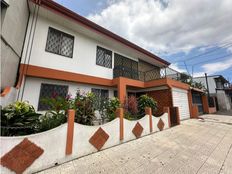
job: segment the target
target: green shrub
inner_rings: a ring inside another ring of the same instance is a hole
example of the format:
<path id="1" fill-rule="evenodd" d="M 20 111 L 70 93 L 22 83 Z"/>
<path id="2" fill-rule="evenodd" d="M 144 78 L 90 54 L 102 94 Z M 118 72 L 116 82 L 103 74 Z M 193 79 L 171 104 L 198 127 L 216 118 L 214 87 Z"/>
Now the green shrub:
<path id="1" fill-rule="evenodd" d="M 1 110 L 1 136 L 7 136 L 24 135 L 31 134 L 35 133 L 39 131 L 39 117 L 41 114 L 36 113 L 34 107 L 27 102 L 23 102 L 17 101 L 11 104 L 10 104 Z"/>
<path id="2" fill-rule="evenodd" d="M 67 117 L 66 115 L 62 113 L 58 113 L 53 111 L 47 111 L 45 115 L 41 116 L 40 119 L 39 130 L 40 132 L 52 129 L 61 125 L 62 124 L 67 122 Z"/>
<path id="3" fill-rule="evenodd" d="M 69 95 L 66 97 L 57 96 L 51 97 L 47 97 L 42 99 L 42 103 L 47 105 L 49 107 L 49 111 L 52 111 L 57 113 L 58 114 L 62 114 L 62 113 L 66 115 L 67 114 L 67 110 L 73 107 L 72 104 L 73 104 L 73 100 L 69 97 L 71 96 Z"/>
<path id="4" fill-rule="evenodd" d="M 124 112 L 124 118 L 128 120 L 137 120 L 138 119 L 138 115 L 135 115 L 131 113 L 126 110 Z"/>
<path id="5" fill-rule="evenodd" d="M 120 107 L 120 103 L 119 99 L 114 97 L 114 98 L 108 100 L 106 108 L 106 113 L 107 117 L 109 120 L 110 121 L 116 118 L 116 109 Z"/>
<path id="6" fill-rule="evenodd" d="M 157 110 L 157 103 L 153 98 L 148 96 L 149 95 L 141 95 L 138 100 L 138 107 L 140 115 L 139 114 L 140 118 L 145 115 L 145 109 L 146 107 L 150 107 L 151 108 L 153 113 Z"/>

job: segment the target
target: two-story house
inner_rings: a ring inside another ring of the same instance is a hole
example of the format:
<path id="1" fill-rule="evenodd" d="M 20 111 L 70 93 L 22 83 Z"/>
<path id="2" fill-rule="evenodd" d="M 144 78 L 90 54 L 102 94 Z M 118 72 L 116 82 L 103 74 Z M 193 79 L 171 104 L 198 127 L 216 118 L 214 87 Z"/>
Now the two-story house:
<path id="1" fill-rule="evenodd" d="M 215 97 L 216 100 L 215 101 L 218 109 L 221 110 L 230 110 L 231 108 L 231 101 L 229 96 L 227 92 L 226 92 L 229 87 L 228 84 L 230 83 L 221 75 L 210 75 L 212 76 L 207 76 L 207 79 L 205 76 L 199 77 L 195 77 L 193 81 L 200 82 L 206 87 L 208 87 L 208 91 L 210 96 L 213 97 Z"/>
<path id="2" fill-rule="evenodd" d="M 16 88 L 19 89 L 18 100 L 26 100 L 33 104 L 38 111 L 46 110 L 46 106 L 41 103 L 42 98 L 50 96 L 55 92 L 59 95 L 64 96 L 69 93 L 75 95 L 77 90 L 86 92 L 91 91 L 102 97 L 110 97 L 117 96 L 123 104 L 127 95 L 133 94 L 138 95 L 146 93 L 154 98 L 158 103 L 158 113 L 162 113 L 164 105 L 171 107 L 175 106 L 179 108 L 180 120 L 190 118 L 191 112 L 192 102 L 188 102 L 191 94 L 189 85 L 176 80 L 179 74 L 167 68 L 170 63 L 146 50 L 75 13 L 53 1 L 41 0 L 29 0 L 30 16 L 21 63 L 19 71 L 20 74 Z"/>

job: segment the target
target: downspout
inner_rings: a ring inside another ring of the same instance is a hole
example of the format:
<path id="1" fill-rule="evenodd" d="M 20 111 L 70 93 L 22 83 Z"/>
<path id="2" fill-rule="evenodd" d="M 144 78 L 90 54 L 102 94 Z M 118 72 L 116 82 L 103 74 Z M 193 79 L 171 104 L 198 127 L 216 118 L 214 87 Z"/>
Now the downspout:
<path id="1" fill-rule="evenodd" d="M 19 80 L 20 72 L 19 71 L 22 58 L 24 48 L 26 39 L 26 37 L 28 30 L 29 21 L 31 13 L 29 7 L 29 5 L 28 0 L 27 1 L 27 8 L 29 12 L 29 13 L 26 26 L 26 30 L 24 36 L 23 44 L 22 49 L 20 56 L 20 58 L 18 66 L 18 70 L 16 79 L 14 87 L 15 86 L 16 86 Z M 18 97 L 17 98 L 18 100 Z"/>
<path id="2" fill-rule="evenodd" d="M 35 33 L 37 22 L 39 9 L 40 7 L 40 0 L 38 1 L 36 1 L 34 9 L 32 23 L 31 22 L 30 32 L 29 34 L 27 46 L 25 56 L 24 64 L 22 72 L 23 74 L 21 75 L 27 74 L 28 68 L 29 67 L 24 65 L 29 65 L 30 60 L 31 56 L 31 54 L 33 46 Z M 26 77 L 22 85 L 22 94 L 20 96 L 20 100 L 22 101 L 24 93 L 26 81 Z M 29 51 L 29 56 L 28 53 L 28 49 Z M 35 18 L 35 23 L 34 21 Z M 28 56 L 28 61 L 27 59 Z M 19 94 L 18 97 L 19 99 Z M 38 9 L 37 7 L 38 5 Z M 36 10 L 37 8 L 37 12 Z M 31 41 L 31 45 L 30 43 Z M 29 47 L 30 45 L 30 49 Z M 26 67 L 26 71 L 25 69 Z"/>
<path id="3" fill-rule="evenodd" d="M 208 98 L 208 100 L 210 96 L 208 83 L 207 73 L 205 73 L 206 84 L 207 86 Z"/>

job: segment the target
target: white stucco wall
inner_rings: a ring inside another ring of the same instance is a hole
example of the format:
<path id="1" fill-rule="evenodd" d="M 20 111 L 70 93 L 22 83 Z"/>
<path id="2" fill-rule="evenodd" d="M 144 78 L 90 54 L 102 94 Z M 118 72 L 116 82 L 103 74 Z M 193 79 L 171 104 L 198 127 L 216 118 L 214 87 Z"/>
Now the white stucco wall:
<path id="1" fill-rule="evenodd" d="M 228 94 L 227 96 L 224 90 L 217 90 L 217 94 L 216 94 L 218 102 L 219 110 L 230 110 L 231 108 L 230 100 Z"/>
<path id="2" fill-rule="evenodd" d="M 60 70 L 88 75 L 110 79 L 113 79 L 114 52 L 125 56 L 134 60 L 138 60 L 138 58 L 132 58 L 129 56 L 119 52 L 113 49 L 112 45 L 104 45 L 98 41 L 90 38 L 67 28 L 63 26 L 57 24 L 44 18 L 39 16 L 37 22 L 33 44 L 32 51 L 29 59 L 29 54 L 26 54 L 26 46 L 24 49 L 23 58 L 21 62 L 24 63 L 26 58 L 26 63 L 30 58 L 29 64 L 39 66 Z M 74 36 L 74 43 L 73 56 L 74 57 L 70 58 L 45 51 L 46 44 L 48 31 L 49 26 Z M 112 56 L 112 68 L 107 68 L 102 66 L 96 65 L 96 53 L 97 45 L 107 49 L 113 51 Z M 29 31 L 28 30 L 26 42 L 28 42 Z"/>
<path id="3" fill-rule="evenodd" d="M 207 76 L 208 85 L 209 89 L 208 89 L 210 94 L 215 94 L 216 92 L 216 86 L 215 79 L 213 79 L 217 76 L 209 76 L 208 78 Z M 194 81 L 199 82 L 201 82 L 205 87 L 207 90 L 207 85 L 205 77 L 201 77 L 199 78 L 194 78 Z"/>
<path id="4" fill-rule="evenodd" d="M 164 126 L 163 130 L 169 128 L 169 122 L 168 113 L 164 113 L 162 116 L 158 117 L 156 117 L 152 116 L 153 131 L 154 132 L 160 131 L 157 125 L 158 125 L 159 120 L 162 119 L 163 123 L 164 121 Z"/>
<path id="5" fill-rule="evenodd" d="M 105 89 L 109 90 L 109 98 L 112 98 L 114 95 L 114 88 L 109 88 L 102 86 L 91 85 L 75 83 L 63 81 L 54 80 L 39 78 L 27 77 L 25 83 L 25 85 L 23 97 L 22 101 L 29 101 L 29 103 L 35 107 L 35 109 L 36 111 L 38 106 L 40 93 L 41 83 L 45 83 L 59 85 L 68 85 L 68 93 L 72 95 L 72 97 L 75 97 L 76 92 L 79 88 L 82 94 L 83 93 L 91 92 L 91 88 Z M 21 91 L 22 93 L 22 90 Z"/>
<path id="6" fill-rule="evenodd" d="M 147 115 L 139 120 L 134 121 L 130 121 L 125 119 L 123 120 L 124 124 L 124 140 L 120 141 L 119 135 L 120 135 L 119 128 L 120 122 L 119 117 L 110 122 L 103 125 L 97 126 L 88 126 L 74 123 L 74 132 L 73 147 L 73 151 L 71 155 L 65 155 L 66 146 L 67 130 L 67 123 L 55 128 L 48 131 L 36 134 L 24 136 L 10 137 L 0 137 L 1 149 L 0 153 L 1 157 L 8 152 L 18 144 L 25 138 L 27 138 L 45 151 L 43 153 L 38 159 L 35 160 L 33 164 L 26 169 L 24 173 L 32 173 L 50 167 L 54 166 L 56 163 L 60 164 L 67 161 L 86 155 L 96 152 L 98 151 L 94 146 L 89 143 L 89 140 L 100 127 L 110 136 L 106 142 L 103 146 L 102 149 L 108 148 L 119 144 L 125 142 L 132 140 L 136 138 L 132 131 L 136 123 L 139 122 L 143 128 L 142 136 L 150 134 L 149 120 L 149 116 Z M 153 132 L 159 131 L 157 127 L 157 124 L 160 118 L 162 119 L 165 125 L 164 129 L 168 128 L 168 114 L 166 113 L 160 117 L 156 117 L 152 116 Z M 0 165 L 1 172 L 8 174 L 13 172 L 6 168 Z"/>
<path id="7" fill-rule="evenodd" d="M 18 91 L 19 90 L 13 87 L 12 88 L 11 86 L 10 91 L 7 95 L 3 96 L 0 97 L 0 105 L 3 107 L 7 106 L 8 104 L 13 102 L 17 100 Z"/>

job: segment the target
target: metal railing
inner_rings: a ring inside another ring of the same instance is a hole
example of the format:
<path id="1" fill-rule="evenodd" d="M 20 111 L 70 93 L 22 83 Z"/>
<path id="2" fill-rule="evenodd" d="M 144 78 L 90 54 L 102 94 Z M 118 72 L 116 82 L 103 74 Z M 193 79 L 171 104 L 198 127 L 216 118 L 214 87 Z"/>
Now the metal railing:
<path id="1" fill-rule="evenodd" d="M 190 76 L 186 75 L 188 74 L 181 73 L 168 67 L 162 68 L 155 68 L 148 71 L 144 71 L 144 72 L 133 69 L 123 66 L 115 66 L 113 70 L 113 74 L 114 78 L 120 77 L 124 77 L 137 80 L 144 81 L 144 82 L 158 79 L 167 78 L 165 77 L 180 81 L 185 82 L 189 79 Z"/>

